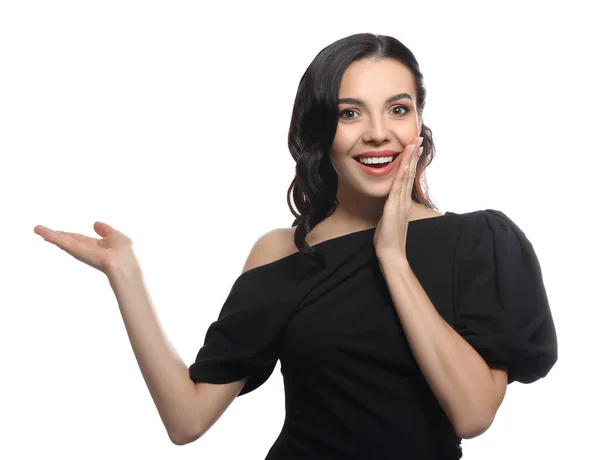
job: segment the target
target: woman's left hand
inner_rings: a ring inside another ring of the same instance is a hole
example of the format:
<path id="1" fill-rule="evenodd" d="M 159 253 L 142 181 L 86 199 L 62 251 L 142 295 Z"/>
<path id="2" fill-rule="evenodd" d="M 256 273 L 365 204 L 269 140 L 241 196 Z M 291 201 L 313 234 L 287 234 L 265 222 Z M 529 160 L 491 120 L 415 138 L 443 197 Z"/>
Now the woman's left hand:
<path id="1" fill-rule="evenodd" d="M 420 146 L 423 138 L 417 138 L 414 142 L 406 146 L 402 154 L 401 163 L 398 168 L 386 202 L 384 206 L 383 214 L 377 225 L 373 240 L 377 256 L 380 260 L 385 257 L 391 257 L 396 260 L 404 258 L 406 261 L 406 239 L 409 213 L 412 201 L 411 197 L 417 162 L 423 150 Z M 409 167 L 405 172 L 405 166 Z"/>

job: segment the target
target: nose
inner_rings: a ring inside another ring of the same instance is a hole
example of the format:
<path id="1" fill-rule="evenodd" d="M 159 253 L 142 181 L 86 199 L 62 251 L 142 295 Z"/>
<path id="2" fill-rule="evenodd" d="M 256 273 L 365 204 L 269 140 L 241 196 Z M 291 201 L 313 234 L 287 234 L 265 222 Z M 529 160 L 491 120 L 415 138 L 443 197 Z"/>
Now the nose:
<path id="1" fill-rule="evenodd" d="M 391 140 L 391 132 L 385 121 L 378 117 L 372 117 L 365 130 L 363 134 L 363 141 L 366 143 L 375 143 L 380 144 L 387 141 Z"/>

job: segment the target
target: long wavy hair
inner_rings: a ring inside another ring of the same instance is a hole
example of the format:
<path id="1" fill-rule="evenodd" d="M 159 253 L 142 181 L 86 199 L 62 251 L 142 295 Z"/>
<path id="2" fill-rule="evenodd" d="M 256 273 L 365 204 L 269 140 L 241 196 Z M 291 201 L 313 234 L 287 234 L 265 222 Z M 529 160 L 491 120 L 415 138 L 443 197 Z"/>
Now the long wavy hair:
<path id="1" fill-rule="evenodd" d="M 331 163 L 329 153 L 338 124 L 338 101 L 340 84 L 346 68 L 354 61 L 366 58 L 393 58 L 405 65 L 413 75 L 416 91 L 416 103 L 418 112 L 422 114 L 425 104 L 426 90 L 418 63 L 412 52 L 398 40 L 390 36 L 361 33 L 340 39 L 321 50 L 308 67 L 300 81 L 294 103 L 288 137 L 288 147 L 296 163 L 295 174 L 287 194 L 287 203 L 295 218 L 291 227 L 297 225 L 294 235 L 294 245 L 302 252 L 323 266 L 324 258 L 306 243 L 306 235 L 319 223 L 334 212 L 338 204 L 337 198 L 338 176 Z M 423 174 L 435 155 L 435 149 L 430 128 L 423 124 L 421 131 L 423 152 L 418 162 L 411 197 L 415 201 L 437 211 L 437 207 L 430 200 Z M 291 195 L 298 212 L 290 204 Z"/>

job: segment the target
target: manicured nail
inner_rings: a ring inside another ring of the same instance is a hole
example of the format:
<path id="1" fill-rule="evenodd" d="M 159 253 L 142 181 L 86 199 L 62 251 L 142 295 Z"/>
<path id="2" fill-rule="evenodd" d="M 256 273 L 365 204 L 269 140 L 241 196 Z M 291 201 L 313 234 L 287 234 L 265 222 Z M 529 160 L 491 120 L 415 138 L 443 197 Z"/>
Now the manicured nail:
<path id="1" fill-rule="evenodd" d="M 423 141 L 423 137 L 419 137 L 418 147 L 419 146 L 421 146 Z"/>

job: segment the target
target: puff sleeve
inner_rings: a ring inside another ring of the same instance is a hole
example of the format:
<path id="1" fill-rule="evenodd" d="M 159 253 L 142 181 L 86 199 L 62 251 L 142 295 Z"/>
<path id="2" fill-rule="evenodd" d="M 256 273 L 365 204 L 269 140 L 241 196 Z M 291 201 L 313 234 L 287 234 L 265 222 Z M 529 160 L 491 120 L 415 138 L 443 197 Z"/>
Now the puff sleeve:
<path id="1" fill-rule="evenodd" d="M 248 381 L 238 396 L 251 392 L 263 384 L 272 374 L 278 358 L 278 333 L 285 320 L 285 314 L 278 301 L 279 297 L 269 287 L 270 283 L 263 272 L 255 269 L 244 273 L 236 279 L 222 307 L 217 320 L 210 325 L 206 333 L 204 344 L 197 354 L 195 361 L 189 368 L 189 376 L 195 382 L 205 382 L 219 384 L 232 382 L 250 376 Z"/>
<path id="2" fill-rule="evenodd" d="M 464 215 L 461 222 L 455 269 L 455 329 L 483 358 L 490 365 L 499 365 L 507 368 L 509 384 L 515 381 L 530 383 L 546 376 L 557 360 L 557 337 L 543 281 L 540 265 L 531 243 L 522 230 L 502 212 L 488 209 Z"/>

